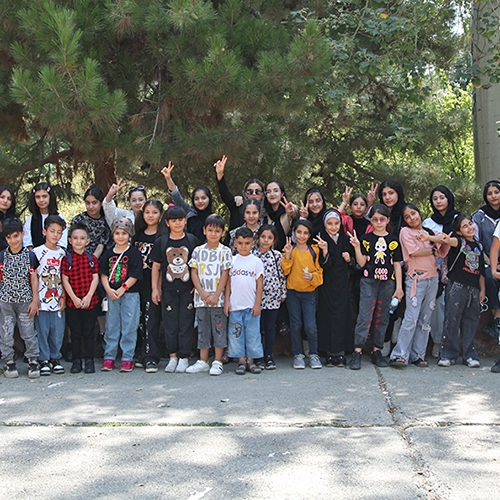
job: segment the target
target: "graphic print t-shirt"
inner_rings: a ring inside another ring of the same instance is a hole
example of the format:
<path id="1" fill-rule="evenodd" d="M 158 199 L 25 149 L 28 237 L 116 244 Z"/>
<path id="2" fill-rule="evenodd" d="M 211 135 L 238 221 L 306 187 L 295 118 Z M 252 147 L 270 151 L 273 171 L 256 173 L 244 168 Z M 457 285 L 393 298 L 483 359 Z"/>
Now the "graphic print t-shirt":
<path id="1" fill-rule="evenodd" d="M 459 242 L 457 247 L 451 247 L 448 257 L 448 262 L 449 270 L 448 275 L 449 279 L 475 288 L 479 288 L 479 281 L 480 275 L 484 275 L 484 257 L 480 246 L 475 240 L 471 242 L 460 237 L 457 237 Z M 465 243 L 463 250 L 461 252 L 461 246 Z"/>
<path id="2" fill-rule="evenodd" d="M 130 277 L 136 278 L 138 281 L 126 293 L 139 292 L 139 284 L 142 279 L 142 259 L 140 253 L 134 246 L 130 246 L 123 254 L 115 252 L 113 247 L 105 251 L 100 260 L 99 269 L 99 275 L 108 275 L 109 284 L 111 289 L 119 289 L 124 282 Z"/>
<path id="3" fill-rule="evenodd" d="M 378 236 L 373 233 L 363 235 L 361 239 L 361 253 L 366 256 L 367 260 L 362 272 L 363 277 L 373 279 L 377 279 L 382 281 L 395 280 L 394 271 L 394 263 L 399 266 L 399 262 L 403 260 L 401 248 L 399 241 L 394 235 L 390 234 L 383 236 Z"/>
<path id="4" fill-rule="evenodd" d="M 14 254 L 8 248 L 0 252 L 0 301 L 10 303 L 22 303 L 31 302 L 33 298 L 31 286 L 31 274 L 35 272 L 39 265 L 38 260 L 33 252 L 24 247 L 18 253 Z"/>
<path id="5" fill-rule="evenodd" d="M 32 249 L 40 264 L 37 270 L 38 276 L 38 293 L 40 304 L 40 310 L 45 311 L 55 312 L 59 311 L 59 304 L 60 298 L 63 293 L 63 289 L 61 275 L 61 264 L 66 252 L 60 248 L 53 250 L 44 245 Z"/>

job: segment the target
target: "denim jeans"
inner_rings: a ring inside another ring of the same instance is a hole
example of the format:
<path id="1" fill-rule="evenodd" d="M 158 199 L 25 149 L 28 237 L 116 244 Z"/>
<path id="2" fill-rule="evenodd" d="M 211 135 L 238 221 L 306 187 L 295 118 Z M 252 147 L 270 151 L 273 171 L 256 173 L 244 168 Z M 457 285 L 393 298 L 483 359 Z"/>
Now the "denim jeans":
<path id="1" fill-rule="evenodd" d="M 106 315 L 105 349 L 104 360 L 115 360 L 118 352 L 118 346 L 120 346 L 122 353 L 122 361 L 133 361 L 137 337 L 137 332 L 140 316 L 140 300 L 138 292 L 128 292 L 115 301 L 108 298 L 108 311 Z"/>
<path id="2" fill-rule="evenodd" d="M 445 317 L 442 342 L 440 353 L 440 358 L 449 359 L 455 361 L 462 349 L 462 354 L 463 360 L 474 359 L 479 359 L 479 358 L 474 346 L 474 339 L 480 317 L 479 289 L 457 282 L 451 281 L 446 285 L 445 308 Z"/>
<path id="3" fill-rule="evenodd" d="M 65 327 L 65 311 L 60 312 L 50 311 L 39 311 L 38 315 L 35 318 L 35 329 L 38 335 L 39 351 L 39 359 L 42 360 L 61 359 L 61 354 L 60 350 L 63 342 Z"/>
<path id="4" fill-rule="evenodd" d="M 241 358 L 245 357 L 258 359 L 263 357 L 263 351 L 260 332 L 260 316 L 254 316 L 251 308 L 237 311 L 231 311 L 229 315 L 228 338 L 228 353 L 230 357 L 237 358 Z"/>
<path id="5" fill-rule="evenodd" d="M 14 303 L 0 302 L 0 350 L 4 361 L 14 360 L 14 329 L 17 321 L 20 335 L 26 346 L 25 355 L 27 359 L 38 358 L 39 354 L 39 348 L 38 341 L 34 326 L 34 319 L 30 317 L 28 312 L 29 302 L 23 303 Z"/>
<path id="6" fill-rule="evenodd" d="M 301 329 L 303 324 L 309 346 L 309 350 L 310 354 L 318 354 L 317 326 L 316 325 L 316 297 L 315 292 L 300 292 L 293 290 L 287 290 L 287 303 L 290 319 L 290 323 L 292 346 L 294 355 L 303 354 L 301 334 Z"/>
<path id="7" fill-rule="evenodd" d="M 391 354 L 391 359 L 397 358 L 401 358 L 405 359 L 406 363 L 425 358 L 428 340 L 431 328 L 430 324 L 433 311 L 434 311 L 438 286 L 438 277 L 420 280 L 416 284 L 416 295 L 410 299 L 413 281 L 412 278 L 406 277 L 406 309 L 398 337 L 398 341 Z"/>

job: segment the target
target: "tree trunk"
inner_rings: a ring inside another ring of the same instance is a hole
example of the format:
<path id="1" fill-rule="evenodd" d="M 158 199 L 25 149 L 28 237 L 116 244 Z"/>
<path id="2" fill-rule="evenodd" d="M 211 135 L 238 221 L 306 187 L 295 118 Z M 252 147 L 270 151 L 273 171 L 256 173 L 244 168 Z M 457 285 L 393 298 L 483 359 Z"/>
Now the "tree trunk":
<path id="1" fill-rule="evenodd" d="M 100 159 L 102 160 L 98 162 L 94 163 L 94 174 L 95 184 L 102 189 L 105 194 L 108 192 L 109 188 L 116 180 L 116 176 L 114 158 L 112 154 L 110 154 Z"/>
<path id="2" fill-rule="evenodd" d="M 482 75 L 481 87 L 474 88 L 473 111 L 473 124 L 476 179 L 483 184 L 492 179 L 500 179 L 500 84 L 491 83 L 487 75 Z M 472 47 L 472 54 L 473 64 L 477 64 L 481 70 L 488 68 L 491 64 L 491 55 L 489 51 L 497 48 L 500 44 L 500 0 L 490 0 L 486 2 L 473 2 L 472 30 L 473 34 Z M 495 34 L 485 39 L 480 32 L 485 26 L 485 19 L 489 24 L 493 21 L 496 25 Z"/>

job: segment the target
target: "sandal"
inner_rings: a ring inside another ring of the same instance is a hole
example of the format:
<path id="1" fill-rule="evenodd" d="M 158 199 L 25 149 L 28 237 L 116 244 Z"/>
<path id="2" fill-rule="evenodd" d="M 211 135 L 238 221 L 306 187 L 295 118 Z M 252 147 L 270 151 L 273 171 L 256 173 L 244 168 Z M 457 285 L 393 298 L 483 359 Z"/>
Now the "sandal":
<path id="1" fill-rule="evenodd" d="M 389 361 L 389 366 L 398 368 L 402 368 L 406 367 L 406 362 L 404 358 L 394 358 Z"/>
<path id="2" fill-rule="evenodd" d="M 262 370 L 259 366 L 252 362 L 253 363 L 247 363 L 247 370 L 253 374 L 260 374 Z"/>
<path id="3" fill-rule="evenodd" d="M 224 351 L 223 355 L 221 359 L 221 362 L 224 364 L 230 363 L 229 362 L 228 350 L 227 347 Z"/>
<path id="4" fill-rule="evenodd" d="M 236 369 L 235 372 L 237 375 L 244 375 L 246 372 L 246 365 L 242 363 L 243 364 L 239 364 Z"/>
<path id="5" fill-rule="evenodd" d="M 418 359 L 414 361 L 411 363 L 418 367 L 428 367 L 429 365 L 428 361 L 424 359 Z"/>

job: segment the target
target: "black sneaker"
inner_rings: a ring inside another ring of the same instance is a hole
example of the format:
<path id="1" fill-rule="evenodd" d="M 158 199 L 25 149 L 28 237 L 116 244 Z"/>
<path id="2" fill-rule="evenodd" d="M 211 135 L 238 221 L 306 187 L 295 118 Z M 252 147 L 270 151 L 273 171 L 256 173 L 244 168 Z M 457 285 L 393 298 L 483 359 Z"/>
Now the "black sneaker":
<path id="1" fill-rule="evenodd" d="M 388 366 L 388 362 L 386 358 L 384 358 L 380 350 L 374 350 L 371 355 L 371 359 L 372 363 L 378 367 L 386 367 Z"/>
<path id="2" fill-rule="evenodd" d="M 262 370 L 264 370 L 266 367 L 266 365 L 263 359 L 264 358 L 262 358 L 254 360 L 255 365 L 261 369 Z"/>
<path id="3" fill-rule="evenodd" d="M 94 360 L 91 358 L 87 358 L 89 359 L 85 359 L 85 362 L 84 373 L 88 374 L 95 373 L 95 367 Z"/>
<path id="4" fill-rule="evenodd" d="M 325 366 L 328 367 L 332 367 L 336 366 L 335 360 L 336 362 L 336 356 L 327 356 L 325 362 Z"/>
<path id="5" fill-rule="evenodd" d="M 361 367 L 361 353 L 362 352 L 354 351 L 350 360 L 348 364 L 349 369 L 354 370 L 359 370 Z"/>
<path id="6" fill-rule="evenodd" d="M 70 373 L 75 374 L 80 373 L 82 370 L 82 363 L 81 359 L 77 359 L 73 361 L 70 371 Z"/>
<path id="7" fill-rule="evenodd" d="M 4 368 L 4 376 L 7 378 L 17 378 L 19 375 L 16 364 L 14 360 L 10 360 L 5 363 Z"/>
<path id="8" fill-rule="evenodd" d="M 491 371 L 491 372 L 496 373 L 500 373 L 500 359 L 495 362 L 496 363 L 492 366 Z"/>
<path id="9" fill-rule="evenodd" d="M 276 364 L 272 356 L 267 356 L 265 359 L 265 369 L 268 370 L 275 370 L 276 368 Z"/>
<path id="10" fill-rule="evenodd" d="M 50 362 L 47 360 L 43 360 L 41 361 L 40 362 L 40 375 L 43 376 L 49 376 L 51 373 L 52 366 Z"/>
<path id="11" fill-rule="evenodd" d="M 145 368 L 145 372 L 148 373 L 154 373 L 158 372 L 158 367 L 157 363 L 153 361 L 150 361 L 146 363 Z"/>
<path id="12" fill-rule="evenodd" d="M 31 378 L 36 378 L 40 377 L 40 366 L 37 360 L 33 358 L 28 360 L 28 377 Z"/>
<path id="13" fill-rule="evenodd" d="M 65 369 L 64 368 L 60 363 L 59 359 L 53 359 L 52 361 L 51 359 L 52 368 L 52 372 L 55 374 L 63 374 L 65 373 Z"/>
<path id="14" fill-rule="evenodd" d="M 340 367 L 345 367 L 346 365 L 346 359 L 344 355 L 340 355 L 336 357 L 336 362 L 335 366 Z"/>

